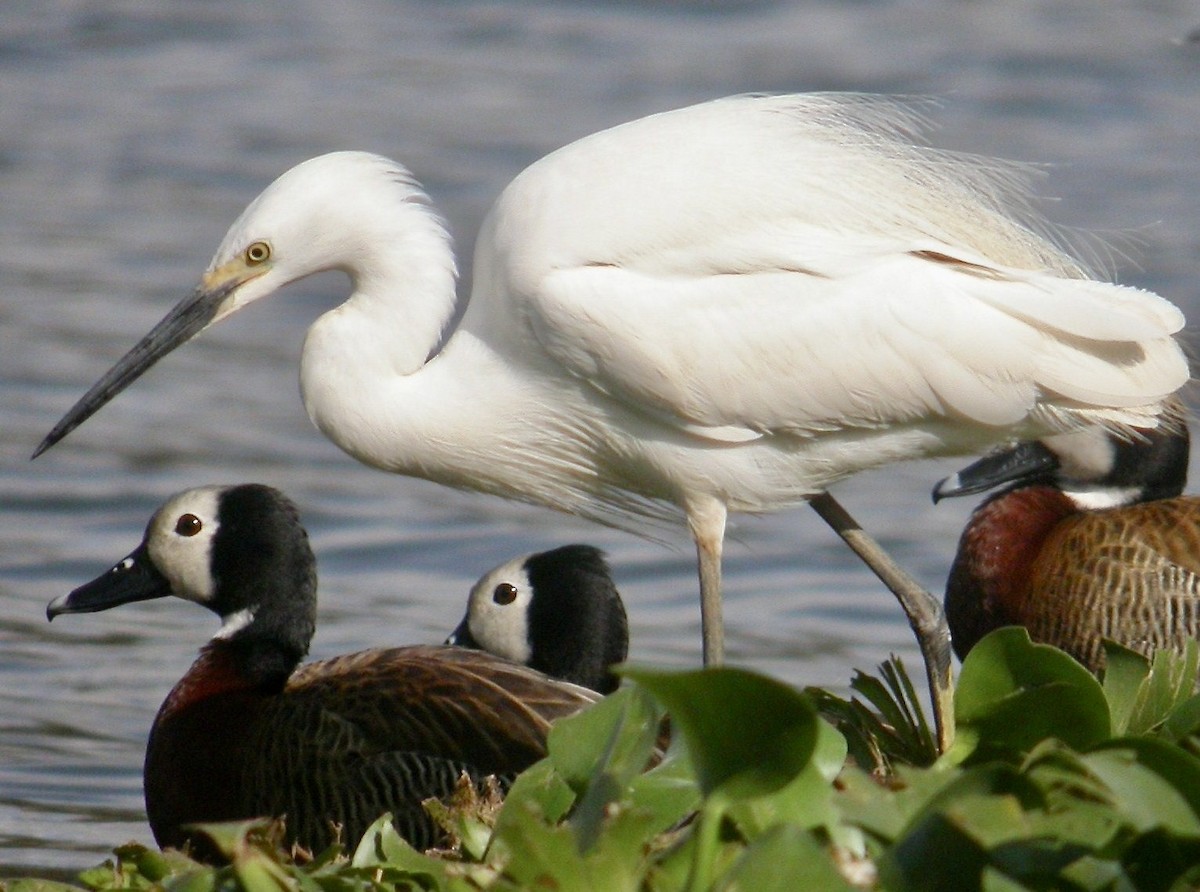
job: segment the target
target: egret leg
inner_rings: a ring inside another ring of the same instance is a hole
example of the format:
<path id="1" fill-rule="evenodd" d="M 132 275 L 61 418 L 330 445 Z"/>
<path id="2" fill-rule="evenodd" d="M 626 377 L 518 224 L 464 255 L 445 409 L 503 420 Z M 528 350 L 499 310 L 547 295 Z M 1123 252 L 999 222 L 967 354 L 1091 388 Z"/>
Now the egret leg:
<path id="1" fill-rule="evenodd" d="M 897 597 L 916 636 L 924 661 L 930 691 L 939 751 L 945 753 L 954 739 L 953 684 L 950 631 L 941 603 L 896 563 L 891 557 L 852 517 L 829 493 L 821 493 L 810 500 L 814 509 Z"/>
<path id="2" fill-rule="evenodd" d="M 703 665 L 716 666 L 723 664 L 724 648 L 721 583 L 721 564 L 727 511 L 723 503 L 715 499 L 707 498 L 702 501 L 691 502 L 687 507 L 688 524 L 696 544 L 700 585 L 703 652 Z"/>

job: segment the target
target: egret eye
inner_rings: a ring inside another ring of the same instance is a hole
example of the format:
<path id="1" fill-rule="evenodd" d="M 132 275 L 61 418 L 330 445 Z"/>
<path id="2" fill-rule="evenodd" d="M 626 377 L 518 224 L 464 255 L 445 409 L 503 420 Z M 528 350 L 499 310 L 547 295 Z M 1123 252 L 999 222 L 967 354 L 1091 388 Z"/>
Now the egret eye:
<path id="1" fill-rule="evenodd" d="M 188 537 L 194 536 L 200 532 L 203 526 L 202 520 L 190 512 L 179 517 L 175 526 L 175 531 L 177 535 Z"/>
<path id="2" fill-rule="evenodd" d="M 510 583 L 501 583 L 496 586 L 493 593 L 493 600 L 496 604 L 503 605 L 507 605 L 516 600 L 518 593 L 518 589 Z"/>
<path id="3" fill-rule="evenodd" d="M 258 265 L 268 260 L 271 255 L 271 250 L 268 243 L 261 241 L 257 241 L 247 247 L 244 254 L 246 262 L 251 265 Z"/>

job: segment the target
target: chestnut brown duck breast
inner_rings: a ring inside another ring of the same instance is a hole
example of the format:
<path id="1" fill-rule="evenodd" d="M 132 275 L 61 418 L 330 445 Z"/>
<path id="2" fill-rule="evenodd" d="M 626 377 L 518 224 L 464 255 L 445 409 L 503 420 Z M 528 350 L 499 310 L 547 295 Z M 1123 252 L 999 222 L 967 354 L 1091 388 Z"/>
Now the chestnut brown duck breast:
<path id="1" fill-rule="evenodd" d="M 1104 637 L 1147 654 L 1159 648 L 1181 648 L 1186 640 L 1200 636 L 1200 497 L 1181 495 L 1187 476 L 1189 441 L 1183 420 L 1176 425 L 1125 436 L 1099 428 L 1024 443 L 988 456 L 938 484 L 933 498 L 964 495 L 1008 484 L 974 511 L 963 533 L 947 584 L 945 604 L 956 653 L 962 658 L 987 632 L 1004 625 L 1024 625 L 1034 640 L 1061 647 L 1095 672 L 1102 668 Z"/>

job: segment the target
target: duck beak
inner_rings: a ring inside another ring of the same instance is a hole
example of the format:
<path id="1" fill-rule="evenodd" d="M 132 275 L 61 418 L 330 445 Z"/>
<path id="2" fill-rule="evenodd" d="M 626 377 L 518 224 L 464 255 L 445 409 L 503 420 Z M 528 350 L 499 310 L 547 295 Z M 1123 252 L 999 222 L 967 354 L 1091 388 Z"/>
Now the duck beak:
<path id="1" fill-rule="evenodd" d="M 166 355 L 239 307 L 233 296 L 241 285 L 265 271 L 250 268 L 240 259 L 210 271 L 192 295 L 179 303 L 145 336 L 86 392 L 45 437 L 31 457 L 36 458 L 89 418 Z"/>
<path id="2" fill-rule="evenodd" d="M 945 478 L 936 484 L 932 493 L 934 504 L 944 498 L 962 496 L 982 492 L 1006 483 L 1024 481 L 1051 475 L 1060 468 L 1056 455 L 1039 441 L 1025 441 L 990 453 L 962 470 Z"/>
<path id="3" fill-rule="evenodd" d="M 473 649 L 480 649 L 479 645 L 473 637 L 470 631 L 468 620 L 465 616 L 457 628 L 448 637 L 445 642 L 446 645 L 463 647 Z"/>
<path id="4" fill-rule="evenodd" d="M 163 597 L 171 594 L 170 583 L 154 566 L 150 559 L 147 547 L 144 543 L 123 560 L 94 580 L 51 602 L 47 608 L 47 618 L 51 621 L 60 614 L 99 612 L 123 604 Z"/>

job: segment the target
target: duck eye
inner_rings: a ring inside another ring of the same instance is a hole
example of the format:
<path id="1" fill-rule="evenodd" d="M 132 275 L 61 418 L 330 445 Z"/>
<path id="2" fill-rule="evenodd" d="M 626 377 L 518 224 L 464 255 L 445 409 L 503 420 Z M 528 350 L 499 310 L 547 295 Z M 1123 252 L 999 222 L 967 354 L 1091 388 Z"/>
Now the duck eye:
<path id="1" fill-rule="evenodd" d="M 177 535 L 188 537 L 194 536 L 200 532 L 203 526 L 202 522 L 198 517 L 191 513 L 187 513 L 179 517 L 175 526 L 175 531 Z"/>
<path id="2" fill-rule="evenodd" d="M 503 605 L 507 605 L 516 600 L 518 593 L 517 587 L 509 583 L 501 583 L 496 586 L 493 593 L 493 600 L 496 604 Z"/>
<path id="3" fill-rule="evenodd" d="M 134 568 L 135 562 L 131 555 L 130 557 L 125 558 L 111 569 L 110 573 L 118 575 L 128 572 Z"/>
<path id="4" fill-rule="evenodd" d="M 257 241 L 247 247 L 244 254 L 246 262 L 251 265 L 258 265 L 268 260 L 271 255 L 271 250 L 268 243 L 261 241 Z"/>

